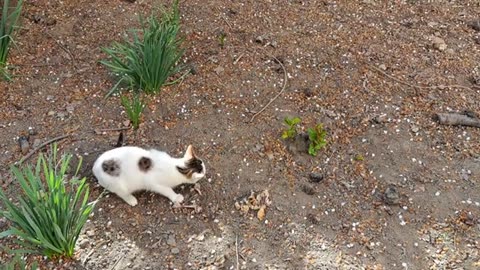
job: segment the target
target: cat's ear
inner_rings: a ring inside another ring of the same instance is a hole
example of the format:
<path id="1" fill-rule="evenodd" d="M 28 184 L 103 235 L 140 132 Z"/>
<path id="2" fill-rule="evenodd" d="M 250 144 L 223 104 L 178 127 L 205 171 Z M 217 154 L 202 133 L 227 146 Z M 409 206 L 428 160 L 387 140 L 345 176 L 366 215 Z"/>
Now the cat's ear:
<path id="1" fill-rule="evenodd" d="M 187 149 L 185 153 L 184 158 L 185 160 L 189 160 L 195 157 L 195 153 L 194 152 L 192 144 L 191 146 L 190 144 L 187 148 Z"/>

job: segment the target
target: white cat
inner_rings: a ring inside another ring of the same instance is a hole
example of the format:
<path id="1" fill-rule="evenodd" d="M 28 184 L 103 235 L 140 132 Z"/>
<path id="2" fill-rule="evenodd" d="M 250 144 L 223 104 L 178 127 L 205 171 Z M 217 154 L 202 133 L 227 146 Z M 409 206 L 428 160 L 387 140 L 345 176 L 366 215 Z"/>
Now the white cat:
<path id="1" fill-rule="evenodd" d="M 153 149 L 147 150 L 138 147 L 128 146 L 121 147 L 110 150 L 100 155 L 93 165 L 93 173 L 98 180 L 100 185 L 106 189 L 116 194 L 131 206 L 137 205 L 137 200 L 131 193 L 141 190 L 149 190 L 163 195 L 170 199 L 177 206 L 184 201 L 184 197 L 180 194 L 175 193 L 172 188 L 185 183 L 193 184 L 205 176 L 206 169 L 204 163 L 196 157 L 192 147 L 190 144 L 182 158 L 174 158 L 164 152 Z"/>

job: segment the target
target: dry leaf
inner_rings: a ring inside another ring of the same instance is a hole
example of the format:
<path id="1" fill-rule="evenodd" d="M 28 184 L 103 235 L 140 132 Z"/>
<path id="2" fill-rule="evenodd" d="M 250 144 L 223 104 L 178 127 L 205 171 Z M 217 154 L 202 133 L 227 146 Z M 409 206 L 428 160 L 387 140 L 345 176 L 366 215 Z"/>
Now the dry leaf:
<path id="1" fill-rule="evenodd" d="M 263 206 L 258 210 L 257 214 L 257 218 L 261 221 L 265 218 L 265 207 Z"/>

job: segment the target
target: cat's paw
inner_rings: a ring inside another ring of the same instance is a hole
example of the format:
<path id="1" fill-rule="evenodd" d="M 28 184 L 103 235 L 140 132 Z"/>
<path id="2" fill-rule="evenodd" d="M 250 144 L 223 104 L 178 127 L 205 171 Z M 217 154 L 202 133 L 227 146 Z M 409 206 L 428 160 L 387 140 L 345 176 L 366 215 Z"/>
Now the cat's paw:
<path id="1" fill-rule="evenodd" d="M 136 206 L 138 203 L 137 199 L 135 197 L 131 196 L 130 197 L 123 199 L 131 206 Z"/>
<path id="2" fill-rule="evenodd" d="M 173 201 L 173 207 L 180 207 L 182 202 L 184 201 L 184 196 L 180 194 L 177 194 L 174 200 Z"/>

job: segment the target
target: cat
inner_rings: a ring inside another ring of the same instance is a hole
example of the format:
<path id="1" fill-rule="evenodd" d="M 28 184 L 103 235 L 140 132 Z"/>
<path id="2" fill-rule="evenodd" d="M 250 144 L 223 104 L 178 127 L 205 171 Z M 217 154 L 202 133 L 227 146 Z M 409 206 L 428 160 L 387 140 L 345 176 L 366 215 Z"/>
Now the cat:
<path id="1" fill-rule="evenodd" d="M 160 194 L 166 197 L 175 204 L 173 206 L 178 206 L 182 203 L 184 199 L 183 195 L 175 193 L 172 188 L 185 183 L 194 184 L 205 176 L 206 170 L 205 166 L 202 160 L 196 157 L 193 148 L 190 144 L 182 158 L 174 158 L 165 152 L 153 149 L 147 150 L 139 147 L 131 146 L 126 146 L 115 148 L 104 153 L 98 157 L 93 166 L 93 173 L 100 185 L 111 192 L 115 193 L 127 203 L 132 206 L 138 205 L 138 201 L 131 193 L 141 190 L 149 190 Z"/>

